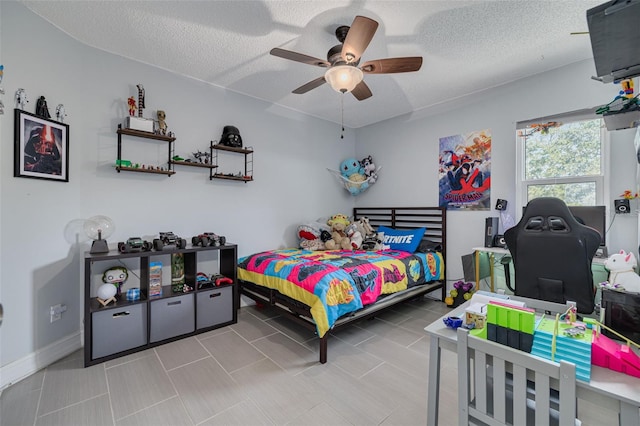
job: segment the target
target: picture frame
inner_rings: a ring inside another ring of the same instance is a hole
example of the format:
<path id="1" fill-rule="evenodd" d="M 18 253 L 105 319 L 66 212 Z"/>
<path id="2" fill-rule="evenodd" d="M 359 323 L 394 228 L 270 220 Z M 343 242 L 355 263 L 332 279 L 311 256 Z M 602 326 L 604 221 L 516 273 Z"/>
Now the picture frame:
<path id="1" fill-rule="evenodd" d="M 15 118 L 14 127 L 15 139 L 14 162 L 14 177 L 20 177 L 51 180 L 65 182 L 69 182 L 69 125 L 36 115 L 19 109 L 15 109 Z"/>

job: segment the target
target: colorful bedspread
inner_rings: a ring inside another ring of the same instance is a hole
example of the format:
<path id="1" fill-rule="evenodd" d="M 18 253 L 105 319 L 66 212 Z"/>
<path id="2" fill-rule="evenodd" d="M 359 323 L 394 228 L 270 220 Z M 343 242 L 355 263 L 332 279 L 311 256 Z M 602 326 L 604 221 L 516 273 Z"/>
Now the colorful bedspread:
<path id="1" fill-rule="evenodd" d="M 238 274 L 239 279 L 277 290 L 281 293 L 309 306 L 320 337 L 324 335 L 342 315 L 355 311 L 376 301 L 380 295 L 394 293 L 421 284 L 440 279 L 444 276 L 444 261 L 439 253 L 411 253 L 391 250 L 374 252 L 360 251 L 311 251 L 295 249 L 285 249 L 258 253 L 239 259 Z"/>

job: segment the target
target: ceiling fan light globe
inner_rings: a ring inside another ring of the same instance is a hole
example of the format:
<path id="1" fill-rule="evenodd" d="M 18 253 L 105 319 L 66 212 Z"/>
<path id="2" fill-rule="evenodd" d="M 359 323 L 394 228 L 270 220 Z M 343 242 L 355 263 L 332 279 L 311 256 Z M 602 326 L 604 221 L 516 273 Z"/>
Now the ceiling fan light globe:
<path id="1" fill-rule="evenodd" d="M 357 67 L 349 65 L 338 65 L 328 69 L 325 74 L 325 79 L 335 91 L 344 93 L 352 91 L 363 79 L 363 72 Z"/>

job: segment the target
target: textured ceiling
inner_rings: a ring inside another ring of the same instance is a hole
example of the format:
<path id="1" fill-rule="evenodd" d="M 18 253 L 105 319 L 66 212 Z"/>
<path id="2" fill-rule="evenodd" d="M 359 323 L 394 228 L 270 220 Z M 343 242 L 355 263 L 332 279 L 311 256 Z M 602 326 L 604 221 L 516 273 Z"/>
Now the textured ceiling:
<path id="1" fill-rule="evenodd" d="M 291 94 L 292 89 L 323 75 L 324 69 L 268 55 L 274 46 L 325 59 L 329 48 L 338 43 L 334 33 L 336 27 L 350 24 L 357 14 L 377 20 L 380 25 L 361 61 L 401 56 L 424 56 L 422 70 L 413 73 L 386 75 L 365 75 L 365 81 L 373 93 L 371 98 L 359 102 L 350 94 L 344 95 L 344 122 L 347 127 L 357 128 L 468 95 L 532 75 L 592 57 L 589 35 L 570 35 L 570 32 L 587 31 L 586 10 L 604 2 L 587 0 L 417 1 L 270 1 L 22 1 L 27 7 L 76 39 L 90 46 L 338 123 L 341 119 L 340 104 L 342 95 L 326 84 L 303 95 Z"/>

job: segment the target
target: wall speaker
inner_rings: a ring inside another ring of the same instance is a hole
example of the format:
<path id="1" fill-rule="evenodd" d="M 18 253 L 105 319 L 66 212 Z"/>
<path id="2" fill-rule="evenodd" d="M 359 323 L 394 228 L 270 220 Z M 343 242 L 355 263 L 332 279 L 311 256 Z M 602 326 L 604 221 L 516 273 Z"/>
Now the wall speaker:
<path id="1" fill-rule="evenodd" d="M 615 199 L 614 202 L 615 213 L 620 214 L 626 214 L 630 213 L 630 203 L 628 199 Z"/>
<path id="2" fill-rule="evenodd" d="M 498 199 L 496 203 L 495 209 L 501 211 L 503 211 L 507 209 L 507 200 L 502 199 Z"/>
<path id="3" fill-rule="evenodd" d="M 498 233 L 499 219 L 496 217 L 487 217 L 485 224 L 485 247 L 493 247 L 494 239 Z"/>

